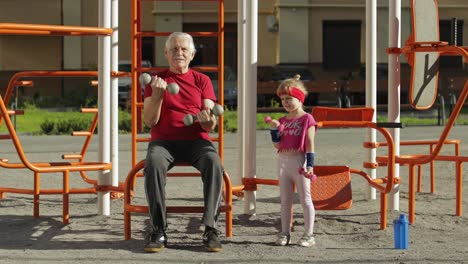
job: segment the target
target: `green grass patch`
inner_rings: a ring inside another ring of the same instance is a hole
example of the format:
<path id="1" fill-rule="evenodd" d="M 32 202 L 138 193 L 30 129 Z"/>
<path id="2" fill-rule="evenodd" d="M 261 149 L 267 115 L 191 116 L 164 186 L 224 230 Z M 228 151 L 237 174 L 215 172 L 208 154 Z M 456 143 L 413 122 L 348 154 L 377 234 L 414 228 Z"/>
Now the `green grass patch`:
<path id="1" fill-rule="evenodd" d="M 12 122 L 16 117 L 16 122 L 17 132 L 36 135 L 43 134 L 68 134 L 72 131 L 87 130 L 94 116 L 93 114 L 85 114 L 78 111 L 58 112 L 53 112 L 31 106 L 25 109 L 25 114 L 12 117 Z M 436 118 L 401 117 L 401 122 L 405 126 L 434 126 L 439 124 Z M 238 127 L 237 111 L 226 110 L 224 114 L 224 124 L 226 132 L 236 132 Z M 130 123 L 131 114 L 125 111 L 119 111 L 119 129 L 121 133 L 129 133 L 131 130 L 131 121 Z M 265 117 L 269 116 L 274 119 L 277 119 L 284 115 L 284 113 L 259 113 L 256 115 L 257 129 L 269 129 L 269 125 L 264 122 Z M 463 114 L 458 118 L 456 125 L 468 125 L 468 120 L 467 115 Z M 377 122 L 387 122 L 387 117 L 378 115 Z M 6 125 L 0 124 L 0 132 L 6 132 Z"/>
<path id="2" fill-rule="evenodd" d="M 16 125 L 16 131 L 20 133 L 37 135 L 46 134 L 68 134 L 74 131 L 84 131 L 88 130 L 94 117 L 94 113 L 82 113 L 78 110 L 74 111 L 58 112 L 41 109 L 31 106 L 30 106 L 24 109 L 24 115 L 11 116 L 12 123 Z M 129 133 L 130 129 L 130 113 L 123 111 L 119 111 L 119 129 Z M 6 133 L 7 129 L 3 121 L 0 126 L 0 132 Z"/>

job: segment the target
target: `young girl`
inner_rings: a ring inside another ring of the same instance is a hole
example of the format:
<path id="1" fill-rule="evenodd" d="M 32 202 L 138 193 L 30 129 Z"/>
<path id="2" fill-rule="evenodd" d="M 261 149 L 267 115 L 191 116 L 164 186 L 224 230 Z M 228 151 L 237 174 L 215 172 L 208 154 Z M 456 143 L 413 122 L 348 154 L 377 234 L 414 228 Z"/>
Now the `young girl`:
<path id="1" fill-rule="evenodd" d="M 307 91 L 298 74 L 293 78 L 284 80 L 277 89 L 277 94 L 281 99 L 282 105 L 288 114 L 278 120 L 271 120 L 270 125 L 271 136 L 274 145 L 278 150 L 279 157 L 278 158 L 279 182 L 281 203 L 281 231 L 276 242 L 277 245 L 284 246 L 290 244 L 290 239 L 293 199 L 294 197 L 294 186 L 296 186 L 302 207 L 303 208 L 305 231 L 298 243 L 299 246 L 309 247 L 315 245 L 315 240 L 313 236 L 313 229 L 315 217 L 315 210 L 312 202 L 310 190 L 310 184 L 313 173 L 314 161 L 314 138 L 317 124 L 311 114 L 304 112 L 303 105 Z M 305 172 L 301 173 L 302 168 Z"/>

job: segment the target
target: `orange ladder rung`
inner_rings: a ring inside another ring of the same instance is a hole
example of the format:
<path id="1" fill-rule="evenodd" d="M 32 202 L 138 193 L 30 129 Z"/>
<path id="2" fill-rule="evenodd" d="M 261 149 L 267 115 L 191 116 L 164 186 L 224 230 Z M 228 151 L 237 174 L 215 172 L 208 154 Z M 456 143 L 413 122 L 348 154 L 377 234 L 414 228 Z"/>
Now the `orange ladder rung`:
<path id="1" fill-rule="evenodd" d="M 80 154 L 63 154 L 62 157 L 64 159 L 78 159 L 78 160 L 82 158 L 82 155 Z"/>
<path id="2" fill-rule="evenodd" d="M 81 111 L 83 113 L 98 113 L 98 109 L 96 108 L 82 108 Z"/>
<path id="3" fill-rule="evenodd" d="M 24 110 L 22 109 L 17 109 L 15 110 L 9 110 L 6 112 L 10 115 L 24 115 Z"/>
<path id="4" fill-rule="evenodd" d="M 74 131 L 70 134 L 73 136 L 91 136 L 92 134 L 91 132 L 87 131 Z"/>

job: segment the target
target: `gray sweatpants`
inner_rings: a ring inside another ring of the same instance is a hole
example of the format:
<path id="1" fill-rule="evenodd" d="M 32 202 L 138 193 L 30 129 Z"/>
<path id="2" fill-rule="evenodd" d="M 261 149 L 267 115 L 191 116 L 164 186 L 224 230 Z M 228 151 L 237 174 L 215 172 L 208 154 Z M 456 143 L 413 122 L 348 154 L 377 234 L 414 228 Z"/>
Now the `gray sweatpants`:
<path id="1" fill-rule="evenodd" d="M 155 140 L 149 143 L 144 171 L 145 183 L 145 187 L 153 231 L 160 230 L 166 230 L 167 226 L 165 197 L 166 173 L 178 162 L 187 162 L 200 171 L 203 184 L 204 210 L 203 219 L 203 225 L 216 228 L 216 223 L 219 215 L 222 196 L 223 178 L 222 179 L 223 169 L 222 164 L 218 154 L 212 142 L 201 139 L 198 140 L 190 141 L 177 140 L 173 141 L 161 140 Z"/>

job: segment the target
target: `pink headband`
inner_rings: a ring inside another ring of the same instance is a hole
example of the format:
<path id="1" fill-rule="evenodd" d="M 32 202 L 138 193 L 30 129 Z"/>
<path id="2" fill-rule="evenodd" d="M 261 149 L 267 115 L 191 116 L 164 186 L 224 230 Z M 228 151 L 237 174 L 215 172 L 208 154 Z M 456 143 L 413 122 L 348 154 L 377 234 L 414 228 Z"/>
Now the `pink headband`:
<path id="1" fill-rule="evenodd" d="M 303 91 L 295 87 L 291 87 L 290 89 L 290 93 L 288 95 L 292 96 L 292 97 L 296 98 L 303 103 L 304 103 L 305 97 L 305 95 Z M 278 95 L 280 95 L 280 96 L 288 93 L 283 93 Z"/>

